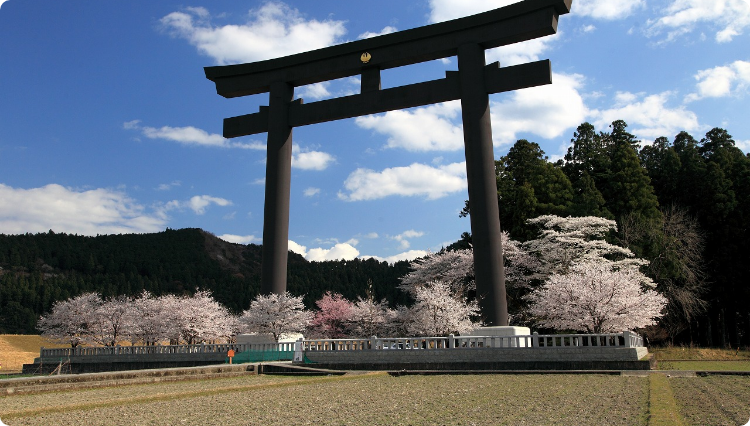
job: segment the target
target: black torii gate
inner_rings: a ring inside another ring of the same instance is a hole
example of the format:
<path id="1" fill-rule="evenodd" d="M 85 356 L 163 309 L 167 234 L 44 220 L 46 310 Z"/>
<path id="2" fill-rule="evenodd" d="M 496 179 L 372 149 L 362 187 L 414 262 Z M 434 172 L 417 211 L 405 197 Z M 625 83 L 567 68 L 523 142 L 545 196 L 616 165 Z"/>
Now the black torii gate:
<path id="1" fill-rule="evenodd" d="M 224 119 L 224 137 L 231 138 L 268 132 L 261 293 L 279 293 L 286 292 L 292 144 L 292 128 L 300 126 L 461 99 L 475 269 L 475 280 L 482 314 L 487 325 L 508 325 L 507 306 L 488 94 L 509 91 L 551 83 L 551 66 L 548 60 L 502 68 L 497 62 L 486 66 L 484 50 L 557 33 L 558 16 L 569 13 L 572 0 L 526 0 L 502 8 L 463 18 L 275 59 L 238 65 L 205 67 L 206 77 L 215 83 L 219 95 L 230 98 L 269 92 L 269 105 L 257 113 Z M 459 71 L 448 71 L 442 79 L 382 90 L 379 71 L 457 55 Z M 292 100 L 295 87 L 347 77 L 361 74 L 361 94 L 304 104 L 302 99 Z"/>

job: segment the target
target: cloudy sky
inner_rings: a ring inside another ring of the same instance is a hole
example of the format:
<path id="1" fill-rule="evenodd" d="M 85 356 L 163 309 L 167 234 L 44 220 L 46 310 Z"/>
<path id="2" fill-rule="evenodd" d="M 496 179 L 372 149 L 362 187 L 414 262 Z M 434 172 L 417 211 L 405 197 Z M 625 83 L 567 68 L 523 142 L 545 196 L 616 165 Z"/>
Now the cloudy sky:
<path id="1" fill-rule="evenodd" d="M 265 134 L 228 140 L 221 137 L 223 118 L 257 112 L 268 100 L 267 94 L 229 100 L 216 95 L 214 83 L 206 79 L 202 67 L 258 61 L 452 19 L 508 5 L 514 0 L 312 1 L 119 1 L 0 0 L 0 234 L 55 231 L 85 235 L 158 232 L 168 228 L 199 227 L 234 243 L 261 243 L 265 168 Z M 552 60 L 553 85 L 491 96 L 495 155 L 502 156 L 519 137 L 538 142 L 552 160 L 564 155 L 576 126 L 587 120 L 603 131 L 613 121 L 622 118 L 644 143 L 685 130 L 699 139 L 713 127 L 725 127 L 745 152 L 750 151 L 750 0 L 573 0 L 573 13 L 561 17 L 557 35 L 487 52 L 487 60 L 504 66 L 544 59 Z M 410 259 L 453 242 L 471 225 L 457 216 L 467 195 L 459 103 L 453 102 L 295 129 L 289 247 L 313 260 L 375 256 L 384 260 Z M 455 58 L 382 72 L 384 88 L 441 78 L 458 67 Z M 360 81 L 351 78 L 296 89 L 296 96 L 311 101 L 356 93 Z"/>

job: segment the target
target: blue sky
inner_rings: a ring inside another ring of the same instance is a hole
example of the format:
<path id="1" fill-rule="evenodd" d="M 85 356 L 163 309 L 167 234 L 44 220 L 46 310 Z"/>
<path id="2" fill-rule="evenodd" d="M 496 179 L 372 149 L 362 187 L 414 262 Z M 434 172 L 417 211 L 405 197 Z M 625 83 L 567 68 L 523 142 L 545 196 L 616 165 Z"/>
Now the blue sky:
<path id="1" fill-rule="evenodd" d="M 85 235 L 158 232 L 168 228 L 198 227 L 236 243 L 261 243 L 265 168 L 265 134 L 229 140 L 221 138 L 223 118 L 253 113 L 268 103 L 267 94 L 229 100 L 216 95 L 214 83 L 206 79 L 202 67 L 256 61 L 460 17 L 511 4 L 513 0 L 313 1 L 119 1 L 0 0 L 0 234 L 55 231 Z M 725 127 L 745 152 L 750 151 L 750 1 L 746 0 L 573 0 L 573 13 L 561 17 L 557 35 L 487 52 L 487 62 L 500 61 L 503 66 L 544 59 L 552 60 L 553 85 L 491 96 L 496 157 L 504 155 L 515 140 L 523 138 L 539 143 L 552 160 L 564 155 L 576 126 L 587 120 L 603 131 L 613 121 L 621 118 L 644 144 L 686 130 L 699 140 L 711 127 Z M 455 102 L 295 129 L 289 247 L 313 260 L 374 256 L 391 261 L 416 257 L 455 241 L 471 226 L 457 215 L 467 197 L 459 105 Z M 455 58 L 383 72 L 383 88 L 440 78 L 457 67 Z M 296 89 L 296 95 L 309 101 L 355 93 L 359 83 L 354 78 Z"/>

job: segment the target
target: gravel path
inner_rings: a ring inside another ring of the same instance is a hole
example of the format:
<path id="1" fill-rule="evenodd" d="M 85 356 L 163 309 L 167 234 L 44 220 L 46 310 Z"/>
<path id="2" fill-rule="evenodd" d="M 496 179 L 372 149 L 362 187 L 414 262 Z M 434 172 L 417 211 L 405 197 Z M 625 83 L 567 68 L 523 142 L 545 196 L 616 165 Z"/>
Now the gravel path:
<path id="1" fill-rule="evenodd" d="M 378 374 L 363 376 L 324 378 L 257 377 L 170 384 L 162 384 L 0 398 L 0 416 L 9 426 L 64 424 L 84 424 L 88 426 L 119 424 L 138 425 L 249 425 L 253 424 L 274 425 L 519 425 L 645 425 L 648 401 L 648 381 L 638 377 L 557 375 L 502 375 L 414 376 L 394 377 Z"/>

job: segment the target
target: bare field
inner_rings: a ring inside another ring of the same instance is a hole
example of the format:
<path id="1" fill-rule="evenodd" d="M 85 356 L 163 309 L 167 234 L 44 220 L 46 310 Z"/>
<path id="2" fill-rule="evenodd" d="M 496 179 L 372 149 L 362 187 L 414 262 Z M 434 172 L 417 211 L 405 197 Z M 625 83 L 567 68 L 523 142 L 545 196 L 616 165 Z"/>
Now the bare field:
<path id="1" fill-rule="evenodd" d="M 91 426 L 112 424 L 112 419 L 128 419 L 128 424 L 144 425 L 262 424 L 267 425 L 466 425 L 645 425 L 648 412 L 648 381 L 638 377 L 557 375 L 480 375 L 391 377 L 383 374 L 329 378 L 252 377 L 194 382 L 137 386 L 0 398 L 0 418 L 10 425 L 86 424 Z"/>
<path id="2" fill-rule="evenodd" d="M 712 376 L 703 378 L 671 378 L 670 383 L 682 415 L 688 425 L 702 426 L 707 425 L 726 426 L 734 426 L 745 425 L 750 417 L 750 377 L 744 376 Z"/>

